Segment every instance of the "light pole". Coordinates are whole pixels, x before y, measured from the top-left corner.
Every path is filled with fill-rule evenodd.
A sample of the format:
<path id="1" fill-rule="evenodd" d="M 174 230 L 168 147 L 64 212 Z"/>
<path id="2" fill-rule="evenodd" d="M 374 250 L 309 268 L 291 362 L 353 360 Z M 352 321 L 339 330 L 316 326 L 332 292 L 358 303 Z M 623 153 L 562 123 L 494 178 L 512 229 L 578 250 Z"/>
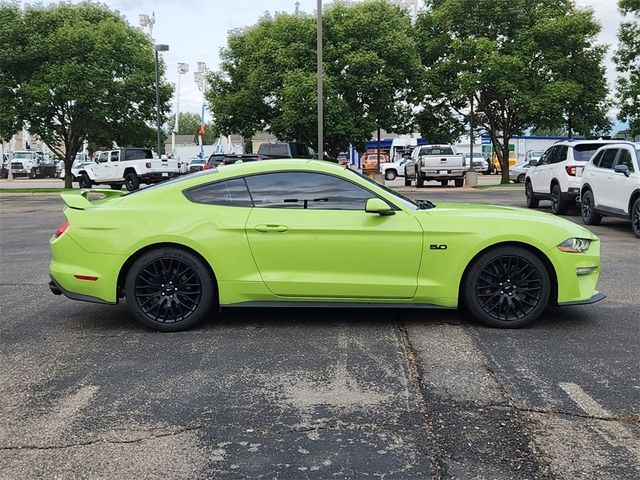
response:
<path id="1" fill-rule="evenodd" d="M 323 41 L 322 8 L 322 0 L 317 0 L 317 139 L 318 159 L 324 159 L 323 134 Z"/>
<path id="2" fill-rule="evenodd" d="M 155 62 L 156 86 L 155 84 L 156 92 L 156 109 L 157 131 L 157 153 L 160 158 L 161 146 L 161 135 L 160 104 L 159 81 L 159 52 L 169 50 L 169 46 L 165 44 L 154 44 L 155 58 Z"/>
<path id="3" fill-rule="evenodd" d="M 189 65 L 186 63 L 178 63 L 178 78 L 176 100 L 176 109 L 175 114 L 174 127 L 172 130 L 172 147 L 171 154 L 175 157 L 175 136 L 179 130 L 179 107 L 180 85 L 181 75 L 187 73 L 189 69 Z"/>
<path id="4" fill-rule="evenodd" d="M 200 149 L 199 158 L 204 158 L 204 150 L 203 139 L 205 124 L 204 114 L 205 112 L 205 96 L 207 84 L 207 78 L 208 70 L 205 62 L 197 62 L 197 70 L 194 74 L 194 79 L 199 89 L 203 94 L 203 99 L 201 113 L 200 126 L 198 130 L 198 136 Z"/>
<path id="5" fill-rule="evenodd" d="M 151 16 L 150 16 L 146 14 L 139 14 L 139 22 L 140 26 L 149 28 L 149 37 L 153 42 L 153 27 L 155 23 L 155 14 L 153 11 Z"/>

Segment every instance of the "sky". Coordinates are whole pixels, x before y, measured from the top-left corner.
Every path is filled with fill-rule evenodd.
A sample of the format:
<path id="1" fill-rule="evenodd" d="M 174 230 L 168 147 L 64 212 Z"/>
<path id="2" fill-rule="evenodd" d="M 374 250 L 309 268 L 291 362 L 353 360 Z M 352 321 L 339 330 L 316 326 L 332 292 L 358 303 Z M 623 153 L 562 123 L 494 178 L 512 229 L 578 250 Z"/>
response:
<path id="1" fill-rule="evenodd" d="M 162 54 L 167 66 L 167 76 L 169 81 L 178 84 L 177 62 L 188 62 L 190 71 L 181 77 L 180 100 L 180 111 L 200 112 L 202 101 L 202 95 L 195 84 L 193 74 L 197 67 L 197 62 L 206 62 L 208 69 L 219 69 L 220 51 L 226 44 L 227 32 L 232 29 L 253 25 L 267 10 L 271 13 L 281 11 L 294 12 L 298 1 L 300 10 L 311 13 L 315 11 L 318 0 L 113 0 L 102 0 L 110 8 L 118 10 L 134 27 L 139 25 L 138 15 L 155 13 L 156 22 L 152 33 L 156 43 L 169 44 L 170 50 Z M 616 34 L 622 18 L 617 9 L 617 0 L 574 0 L 579 7 L 591 8 L 602 27 L 598 43 L 610 45 L 606 60 L 608 82 L 611 89 L 614 88 L 616 75 L 615 68 L 611 58 L 617 44 Z M 615 122 L 613 131 L 623 128 L 621 124 Z M 616 110 L 610 113 L 615 116 Z"/>

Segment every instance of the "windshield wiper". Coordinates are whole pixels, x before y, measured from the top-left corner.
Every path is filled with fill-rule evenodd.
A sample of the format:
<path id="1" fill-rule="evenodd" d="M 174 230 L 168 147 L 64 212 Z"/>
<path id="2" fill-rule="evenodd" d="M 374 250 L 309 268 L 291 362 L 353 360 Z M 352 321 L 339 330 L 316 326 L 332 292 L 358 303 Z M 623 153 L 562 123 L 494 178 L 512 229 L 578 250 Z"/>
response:
<path id="1" fill-rule="evenodd" d="M 435 208 L 436 206 L 434 203 L 428 200 L 423 200 L 417 199 L 419 200 L 414 200 L 414 203 L 419 207 L 417 208 L 423 210 Z"/>

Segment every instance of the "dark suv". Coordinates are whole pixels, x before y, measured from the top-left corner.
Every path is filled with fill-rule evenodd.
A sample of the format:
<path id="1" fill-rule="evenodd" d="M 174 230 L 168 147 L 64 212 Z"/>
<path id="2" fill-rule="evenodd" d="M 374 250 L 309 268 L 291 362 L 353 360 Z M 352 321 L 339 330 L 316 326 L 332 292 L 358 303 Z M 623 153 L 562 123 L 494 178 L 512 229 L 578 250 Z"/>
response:
<path id="1" fill-rule="evenodd" d="M 204 170 L 216 168 L 221 165 L 227 165 L 235 163 L 239 161 L 245 162 L 252 161 L 262 160 L 262 157 L 254 154 L 212 154 L 209 158 L 207 162 L 204 166 Z"/>
<path id="2" fill-rule="evenodd" d="M 272 159 L 295 158 L 309 159 L 316 158 L 314 151 L 305 143 L 289 142 L 281 142 L 277 143 L 262 143 L 258 150 L 257 155 L 264 159 Z"/>

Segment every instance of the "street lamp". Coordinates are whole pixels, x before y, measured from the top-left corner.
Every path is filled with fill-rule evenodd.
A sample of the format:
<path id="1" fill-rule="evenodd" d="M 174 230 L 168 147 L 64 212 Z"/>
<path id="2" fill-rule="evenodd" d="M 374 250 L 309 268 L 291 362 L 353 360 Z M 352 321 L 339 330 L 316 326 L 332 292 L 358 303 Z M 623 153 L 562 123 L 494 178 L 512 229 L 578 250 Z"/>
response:
<path id="1" fill-rule="evenodd" d="M 176 107 L 175 116 L 174 127 L 172 131 L 172 148 L 171 152 L 174 157 L 175 155 L 175 136 L 179 130 L 179 107 L 180 85 L 181 75 L 186 74 L 189 69 L 189 65 L 186 63 L 178 63 L 178 78 L 176 100 Z"/>
<path id="2" fill-rule="evenodd" d="M 165 44 L 154 44 L 155 57 L 156 89 L 156 102 L 157 136 L 157 150 L 158 156 L 160 156 L 161 140 L 160 106 L 159 81 L 159 53 L 157 52 L 167 51 L 169 50 L 169 46 Z"/>
<path id="3" fill-rule="evenodd" d="M 139 23 L 141 27 L 148 27 L 149 29 L 149 39 L 150 37 L 153 41 L 153 34 L 152 36 L 153 28 L 153 27 L 155 23 L 155 14 L 153 11 L 151 16 L 150 16 L 146 14 L 139 14 Z"/>
<path id="4" fill-rule="evenodd" d="M 203 99 L 201 113 L 201 121 L 200 126 L 198 132 L 198 136 L 200 149 L 199 158 L 204 158 L 204 151 L 203 138 L 205 119 L 204 120 L 205 104 L 205 96 L 207 84 L 207 80 L 208 70 L 205 62 L 197 62 L 197 70 L 194 74 L 194 79 L 197 85 L 199 90 L 203 93 Z"/>
<path id="5" fill-rule="evenodd" d="M 317 0 L 317 139 L 318 159 L 324 159 L 323 134 L 323 52 L 322 5 L 322 0 Z"/>

